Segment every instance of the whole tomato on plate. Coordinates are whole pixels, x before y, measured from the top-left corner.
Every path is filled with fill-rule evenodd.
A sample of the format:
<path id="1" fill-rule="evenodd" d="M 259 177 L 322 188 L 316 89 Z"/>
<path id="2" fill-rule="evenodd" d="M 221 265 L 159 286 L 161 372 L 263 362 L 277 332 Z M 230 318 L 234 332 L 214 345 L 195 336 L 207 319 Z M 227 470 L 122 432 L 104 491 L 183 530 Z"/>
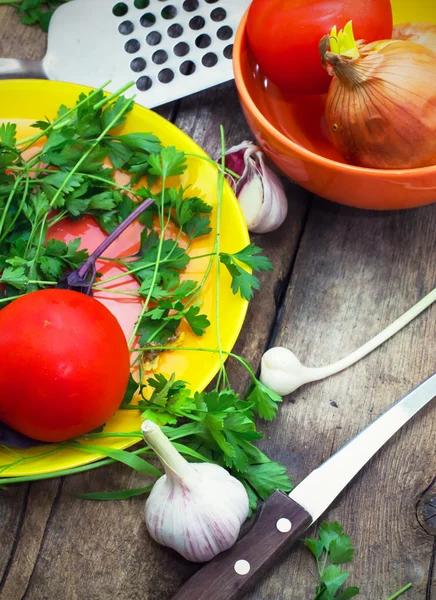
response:
<path id="1" fill-rule="evenodd" d="M 327 92 L 331 79 L 322 66 L 318 49 L 319 40 L 331 31 L 332 27 L 343 28 L 348 21 L 352 20 L 356 40 L 363 39 L 368 42 L 391 38 L 393 25 L 390 0 L 253 0 L 249 10 L 247 21 L 247 32 L 249 44 L 256 60 L 265 75 L 279 87 L 296 93 L 319 94 Z"/>
<path id="2" fill-rule="evenodd" d="M 130 354 L 124 334 L 115 317 L 99 301 L 78 292 L 58 289 L 47 289 L 24 295 L 0 311 L 0 420 L 27 436 L 43 441 L 56 442 L 66 440 L 86 433 L 104 424 L 117 410 L 124 396 L 130 373 Z"/>

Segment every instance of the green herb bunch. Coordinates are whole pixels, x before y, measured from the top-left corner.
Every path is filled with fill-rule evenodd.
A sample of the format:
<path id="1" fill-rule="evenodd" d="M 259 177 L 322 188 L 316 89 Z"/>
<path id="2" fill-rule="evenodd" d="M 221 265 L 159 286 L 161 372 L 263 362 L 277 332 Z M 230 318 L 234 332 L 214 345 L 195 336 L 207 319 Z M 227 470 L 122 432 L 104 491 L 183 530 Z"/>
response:
<path id="1" fill-rule="evenodd" d="M 224 362 L 227 355 L 222 348 L 219 334 L 216 348 L 177 348 L 188 351 L 214 352 L 220 356 L 220 368 L 214 390 L 202 393 L 189 389 L 187 383 L 159 373 L 146 379 L 143 362 L 162 351 L 173 351 L 182 319 L 196 336 L 202 336 L 210 325 L 209 317 L 202 312 L 201 294 L 214 266 L 216 275 L 216 331 L 220 331 L 220 288 L 222 267 L 229 272 L 233 292 L 250 301 L 260 283 L 254 272 L 273 268 L 254 243 L 232 254 L 220 251 L 221 205 L 224 182 L 224 163 L 216 168 L 218 196 L 216 225 L 212 226 L 212 207 L 189 188 L 168 186 L 168 178 L 182 175 L 187 169 L 187 155 L 173 147 L 164 147 L 153 133 L 121 133 L 134 101 L 121 95 L 125 88 L 107 97 L 101 89 L 80 95 L 74 107 L 61 106 L 55 119 L 40 121 L 33 125 L 40 132 L 18 143 L 15 123 L 3 124 L 0 129 L 0 295 L 0 309 L 21 295 L 58 284 L 65 275 L 77 268 L 89 256 L 78 238 L 67 244 L 51 237 L 49 228 L 63 219 L 78 220 L 89 214 L 109 234 L 146 198 L 154 199 L 153 206 L 141 215 L 142 229 L 138 253 L 116 260 L 122 268 L 121 274 L 105 279 L 100 276 L 90 281 L 95 291 L 108 286 L 115 291 L 117 280 L 130 273 L 139 282 L 139 289 L 129 291 L 122 288 L 118 292 L 142 297 L 142 310 L 129 341 L 140 378 L 132 376 L 121 409 L 141 411 L 143 417 L 159 423 L 181 451 L 197 460 L 211 461 L 226 467 L 243 482 L 249 494 L 251 507 L 255 507 L 258 498 L 265 498 L 276 489 L 289 490 L 291 486 L 284 467 L 270 460 L 253 444 L 263 436 L 257 429 L 256 418 L 274 419 L 281 398 L 260 383 L 250 365 L 242 357 L 230 354 L 248 370 L 252 384 L 246 396 L 240 399 L 231 387 Z M 59 445 L 48 451 L 54 453 L 68 447 L 101 454 L 108 460 L 118 460 L 141 472 L 155 475 L 159 472 L 148 462 L 133 453 L 94 444 L 92 440 L 117 437 L 115 433 L 95 432 L 83 438 Z M 201 281 L 180 279 L 189 261 L 209 258 Z M 203 235 L 214 235 L 213 252 L 197 257 L 191 250 L 192 241 Z M 30 459 L 14 450 L 14 461 L 0 469 L 5 475 L 0 484 L 9 483 L 7 468 Z M 127 185 L 119 185 L 114 178 L 117 170 L 127 173 L 130 180 Z M 140 432 L 125 432 L 117 436 L 140 438 Z M 177 229 L 177 235 L 166 235 L 171 223 Z M 151 453 L 146 447 L 137 454 Z M 224 157 L 224 136 L 222 132 L 222 153 Z M 212 160 L 199 155 L 198 160 Z M 135 394 L 139 402 L 131 402 Z"/>

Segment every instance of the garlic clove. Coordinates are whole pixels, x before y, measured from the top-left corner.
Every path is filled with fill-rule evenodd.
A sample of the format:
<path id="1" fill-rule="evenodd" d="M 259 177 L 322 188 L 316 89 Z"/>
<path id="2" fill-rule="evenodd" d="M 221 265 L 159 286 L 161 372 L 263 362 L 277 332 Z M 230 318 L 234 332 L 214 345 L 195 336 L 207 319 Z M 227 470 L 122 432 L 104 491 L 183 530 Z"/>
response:
<path id="1" fill-rule="evenodd" d="M 282 347 L 275 347 L 268 350 L 263 356 L 261 362 L 261 371 L 260 380 L 265 385 L 281 396 L 288 395 L 297 389 L 302 385 L 311 381 L 310 370 L 302 364 L 293 352 L 286 348 Z"/>
<path id="2" fill-rule="evenodd" d="M 237 183 L 230 179 L 241 206 L 249 231 L 257 233 L 265 233 L 277 229 L 284 221 L 287 215 L 288 205 L 282 182 L 278 176 L 266 163 L 264 155 L 257 146 L 249 141 L 245 141 L 226 152 L 226 166 L 237 174 L 241 176 Z"/>
<path id="3" fill-rule="evenodd" d="M 263 185 L 260 176 L 256 174 L 244 185 L 238 195 L 238 199 L 248 227 L 249 231 L 251 231 L 261 222 L 265 204 Z"/>
<path id="4" fill-rule="evenodd" d="M 163 464 L 166 474 L 156 482 L 145 505 L 145 521 L 150 535 L 159 543 L 174 549 L 187 559 L 196 562 L 206 562 L 230 547 L 236 542 L 242 525 L 248 516 L 249 506 L 248 495 L 243 485 L 220 466 L 208 463 L 188 463 L 177 451 L 156 424 L 146 420 L 142 427 L 145 440 L 153 448 Z"/>

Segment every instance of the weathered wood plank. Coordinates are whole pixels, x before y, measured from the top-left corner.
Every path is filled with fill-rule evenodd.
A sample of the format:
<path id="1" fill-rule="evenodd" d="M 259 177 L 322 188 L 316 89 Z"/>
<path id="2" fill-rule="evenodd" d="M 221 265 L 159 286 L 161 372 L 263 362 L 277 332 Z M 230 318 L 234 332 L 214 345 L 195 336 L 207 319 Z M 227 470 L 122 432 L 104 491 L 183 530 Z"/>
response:
<path id="1" fill-rule="evenodd" d="M 0 491 L 0 537 L 1 541 L 0 564 L 0 593 L 3 586 L 13 558 L 16 548 L 17 541 L 19 537 L 26 509 L 28 486 L 24 485 L 7 490 Z"/>
<path id="2" fill-rule="evenodd" d="M 379 214 L 352 210 L 317 201 L 310 215 L 299 250 L 274 345 L 289 346 L 305 364 L 316 366 L 335 361 L 363 343 L 406 310 L 432 288 L 436 279 L 436 206 L 410 211 Z M 356 549 L 356 559 L 351 568 L 352 582 L 361 586 L 363 599 L 382 600 L 411 580 L 415 586 L 406 598 L 431 599 L 426 593 L 434 541 L 418 524 L 415 507 L 421 493 L 429 486 L 436 472 L 436 453 L 434 442 L 436 428 L 434 402 L 386 446 L 327 513 L 326 519 L 339 519 L 351 536 Z M 383 347 L 349 370 L 330 379 L 302 388 L 283 404 L 279 420 L 268 425 L 265 448 L 288 466 L 292 479 L 296 483 L 412 387 L 434 371 L 436 348 L 436 307 L 433 307 Z M 312 559 L 302 547 L 295 549 L 248 598 L 254 600 L 313 598 L 309 592 L 316 584 Z M 434 592 L 436 585 L 433 580 L 428 587 Z M 331 400 L 337 401 L 338 409 L 331 406 Z"/>
<path id="3" fill-rule="evenodd" d="M 7 600 L 13 600 L 24 597 L 41 546 L 48 521 L 61 486 L 61 480 L 52 480 L 31 485 L 27 497 L 24 510 L 20 522 L 20 527 L 15 539 L 15 546 L 13 552 L 10 556 L 10 561 L 2 583 L 1 597 Z M 9 494 L 13 494 L 17 490 L 27 490 L 27 485 L 11 487 Z M 2 518 L 1 522 L 6 524 L 7 520 Z M 13 506 L 13 502 L 9 502 L 7 506 Z"/>
<path id="4" fill-rule="evenodd" d="M 43 57 L 45 53 L 46 43 L 46 35 L 39 28 L 26 26 L 21 23 L 13 8 L 8 6 L 0 6 L 0 57 L 7 57 L 25 59 L 39 59 Z"/>

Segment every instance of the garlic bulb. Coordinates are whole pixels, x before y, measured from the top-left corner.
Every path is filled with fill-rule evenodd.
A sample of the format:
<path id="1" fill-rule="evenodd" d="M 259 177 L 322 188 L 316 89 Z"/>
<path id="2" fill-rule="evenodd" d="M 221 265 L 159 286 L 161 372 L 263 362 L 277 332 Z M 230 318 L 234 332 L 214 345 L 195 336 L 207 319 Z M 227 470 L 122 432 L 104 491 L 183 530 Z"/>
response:
<path id="1" fill-rule="evenodd" d="M 218 554 L 231 547 L 237 540 L 241 526 L 248 516 L 249 504 L 247 493 L 243 485 L 220 466 L 208 463 L 188 463 L 178 452 L 156 424 L 147 420 L 141 425 L 144 439 L 160 458 L 166 473 L 154 485 L 145 506 L 145 520 L 149 533 L 158 543 L 173 548 L 189 561 L 202 562 L 210 560 Z"/>
<path id="2" fill-rule="evenodd" d="M 240 144 L 229 149 L 225 156 L 226 167 L 241 176 L 237 183 L 232 182 L 248 227 L 249 231 L 257 233 L 263 233 L 275 230 L 284 222 L 287 214 L 288 205 L 282 182 L 276 173 L 266 164 L 265 157 L 258 146 L 249 141 L 245 141 Z"/>
<path id="3" fill-rule="evenodd" d="M 307 372 L 309 369 L 302 364 L 293 352 L 286 348 L 282 347 L 273 347 L 266 352 L 262 357 L 261 362 L 261 374 L 260 378 L 261 382 L 276 393 L 282 396 L 288 395 L 310 380 Z"/>

